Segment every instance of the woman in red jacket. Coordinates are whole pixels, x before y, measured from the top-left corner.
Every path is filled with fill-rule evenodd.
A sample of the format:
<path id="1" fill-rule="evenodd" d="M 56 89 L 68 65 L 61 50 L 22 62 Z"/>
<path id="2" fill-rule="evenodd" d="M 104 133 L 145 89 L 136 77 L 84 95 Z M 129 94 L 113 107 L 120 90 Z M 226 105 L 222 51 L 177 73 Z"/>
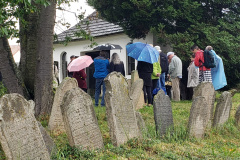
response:
<path id="1" fill-rule="evenodd" d="M 204 81 L 208 82 L 212 82 L 211 71 L 211 69 L 209 68 L 207 68 L 203 65 L 204 61 L 204 51 L 199 49 L 199 47 L 195 45 L 194 44 L 191 48 L 191 51 L 195 54 L 195 58 L 194 62 L 195 66 L 199 67 L 199 83 L 203 82 Z"/>
<path id="2" fill-rule="evenodd" d="M 78 83 L 79 88 L 80 88 L 86 92 L 87 94 L 87 85 L 86 80 L 87 76 L 84 69 L 81 70 L 77 72 L 74 72 L 73 75 L 74 79 L 75 77 Z"/>

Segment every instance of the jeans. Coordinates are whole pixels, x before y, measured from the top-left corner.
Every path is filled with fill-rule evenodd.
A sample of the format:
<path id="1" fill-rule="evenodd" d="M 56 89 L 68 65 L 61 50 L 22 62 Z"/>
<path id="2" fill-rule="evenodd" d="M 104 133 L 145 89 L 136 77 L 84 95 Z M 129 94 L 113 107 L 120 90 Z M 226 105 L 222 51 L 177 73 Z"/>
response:
<path id="1" fill-rule="evenodd" d="M 101 87 L 103 84 L 103 92 L 102 97 L 101 106 L 105 106 L 105 102 L 104 99 L 106 88 L 105 87 L 104 78 L 98 78 L 100 79 L 96 79 L 95 92 L 95 106 L 96 106 L 100 105 L 98 104 L 99 100 L 99 96 L 101 92 Z"/>
<path id="2" fill-rule="evenodd" d="M 158 86 L 156 87 L 158 87 L 164 91 L 167 96 L 167 94 L 165 84 L 165 72 L 163 73 L 161 73 L 159 80 Z"/>

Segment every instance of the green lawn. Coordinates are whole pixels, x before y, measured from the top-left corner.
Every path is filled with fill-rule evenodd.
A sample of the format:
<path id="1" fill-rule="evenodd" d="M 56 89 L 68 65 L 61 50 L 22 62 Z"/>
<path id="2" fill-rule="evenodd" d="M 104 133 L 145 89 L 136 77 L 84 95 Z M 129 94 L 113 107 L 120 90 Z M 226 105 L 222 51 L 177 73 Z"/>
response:
<path id="1" fill-rule="evenodd" d="M 56 135 L 51 134 L 57 146 L 58 150 L 58 154 L 52 158 L 55 159 L 130 159 L 201 159 L 240 159 L 240 127 L 236 127 L 234 117 L 236 110 L 240 103 L 240 93 L 237 93 L 233 98 L 233 106 L 231 112 L 231 116 L 228 122 L 222 128 L 213 128 L 207 130 L 204 139 L 200 140 L 188 137 L 187 126 L 191 105 L 191 101 L 172 102 L 174 125 L 174 134 L 168 134 L 164 137 L 160 138 L 156 136 L 153 112 L 153 107 L 145 107 L 140 110 L 147 126 L 148 132 L 144 134 L 143 139 L 131 139 L 126 144 L 119 147 L 114 147 L 111 143 L 105 112 L 105 107 L 95 107 L 96 114 L 103 137 L 105 147 L 101 150 L 89 151 L 82 151 L 78 149 L 69 147 L 66 134 Z M 0 154 L 1 156 L 1 149 Z"/>

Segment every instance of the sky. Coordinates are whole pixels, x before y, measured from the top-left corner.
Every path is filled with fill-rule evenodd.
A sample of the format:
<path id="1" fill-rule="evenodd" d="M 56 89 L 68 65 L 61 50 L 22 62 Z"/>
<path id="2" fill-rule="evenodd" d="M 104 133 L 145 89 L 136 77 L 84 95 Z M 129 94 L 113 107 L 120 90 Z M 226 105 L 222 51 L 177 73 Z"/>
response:
<path id="1" fill-rule="evenodd" d="M 73 26 L 76 24 L 77 24 L 78 20 L 76 16 L 77 15 L 83 12 L 85 12 L 85 16 L 87 16 L 93 12 L 94 12 L 94 9 L 87 4 L 86 1 L 87 0 L 78 0 L 78 2 L 70 2 L 70 5 L 72 6 L 65 5 L 67 4 L 60 6 L 65 9 L 65 11 L 61 11 L 57 9 L 56 16 L 56 22 L 57 22 L 55 26 L 54 30 L 56 34 L 58 34 L 68 29 L 66 26 L 63 26 L 59 23 L 58 22 L 69 23 L 71 28 Z M 17 45 L 16 41 L 19 40 L 15 38 L 13 39 L 9 39 L 9 44 L 12 45 Z M 17 26 L 18 28 L 18 23 Z"/>

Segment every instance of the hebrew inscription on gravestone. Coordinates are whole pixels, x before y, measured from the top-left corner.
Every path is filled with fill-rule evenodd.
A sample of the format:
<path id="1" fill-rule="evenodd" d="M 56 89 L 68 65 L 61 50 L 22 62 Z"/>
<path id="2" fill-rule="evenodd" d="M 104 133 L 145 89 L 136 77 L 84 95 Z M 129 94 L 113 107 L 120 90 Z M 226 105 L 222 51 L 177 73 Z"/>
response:
<path id="1" fill-rule="evenodd" d="M 65 78 L 59 86 L 56 91 L 52 108 L 51 115 L 49 120 L 49 124 L 48 126 L 51 131 L 54 131 L 65 132 L 64 125 L 62 117 L 62 115 L 60 107 L 61 104 L 64 96 L 66 92 L 74 88 L 78 87 L 78 84 L 75 78 L 71 78 L 67 77 L 68 78 Z"/>
<path id="2" fill-rule="evenodd" d="M 50 156 L 47 149 L 43 138 L 40 131 L 37 120 L 35 119 L 33 109 L 34 111 L 34 103 L 28 101 L 23 97 L 19 94 L 14 93 L 12 94 L 7 94 L 3 96 L 0 100 L 0 139 L 2 147 L 7 159 L 20 160 L 18 159 L 27 160 L 25 159 L 33 160 L 37 159 L 50 160 Z"/>
<path id="3" fill-rule="evenodd" d="M 103 146 L 103 141 L 101 133 L 98 124 L 94 109 L 93 103 L 91 97 L 81 89 L 79 88 L 74 88 L 66 93 L 63 99 L 63 101 L 61 105 L 61 109 L 63 117 L 65 127 L 69 142 L 70 146 L 75 146 L 84 149 L 91 149 L 102 148 Z"/>
<path id="4" fill-rule="evenodd" d="M 116 72 L 112 72 L 105 78 L 106 92 L 105 98 L 106 106 L 107 118 L 108 124 L 110 131 L 110 136 L 113 144 L 117 146 L 126 142 L 130 139 L 134 137 L 139 137 L 140 133 L 138 128 L 137 121 L 132 101 L 129 96 L 128 89 L 128 85 L 126 79 L 120 74 Z"/>
<path id="5" fill-rule="evenodd" d="M 157 133 L 161 136 L 165 134 L 166 134 L 167 131 L 173 129 L 174 124 L 173 123 L 172 109 L 171 104 L 170 98 L 166 95 L 165 94 L 163 90 L 160 90 L 157 95 L 155 95 L 153 104 L 154 110 L 154 117 L 156 128 Z"/>
<path id="6" fill-rule="evenodd" d="M 228 120 L 230 116 L 230 112 L 232 107 L 232 97 L 230 92 L 224 91 L 221 95 L 219 99 L 218 98 L 218 102 L 216 108 L 214 117 L 213 126 L 219 126 L 223 124 Z"/>

